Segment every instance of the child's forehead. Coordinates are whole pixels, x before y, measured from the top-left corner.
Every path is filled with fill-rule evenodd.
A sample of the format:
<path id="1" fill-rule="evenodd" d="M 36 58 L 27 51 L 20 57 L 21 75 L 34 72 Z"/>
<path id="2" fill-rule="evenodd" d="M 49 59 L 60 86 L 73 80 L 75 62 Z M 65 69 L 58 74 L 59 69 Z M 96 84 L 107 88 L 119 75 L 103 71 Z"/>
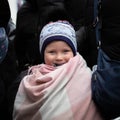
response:
<path id="1" fill-rule="evenodd" d="M 46 47 L 52 45 L 50 46 L 55 45 L 64 45 L 61 47 L 68 45 L 66 46 L 70 46 L 63 40 L 56 39 L 56 40 L 50 42 Z"/>

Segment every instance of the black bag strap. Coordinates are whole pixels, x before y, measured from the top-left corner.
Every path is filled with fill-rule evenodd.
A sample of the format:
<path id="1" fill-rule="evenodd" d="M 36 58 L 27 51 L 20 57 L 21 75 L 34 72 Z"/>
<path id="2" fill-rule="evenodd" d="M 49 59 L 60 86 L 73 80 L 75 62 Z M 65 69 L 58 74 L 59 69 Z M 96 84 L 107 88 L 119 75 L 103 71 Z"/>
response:
<path id="1" fill-rule="evenodd" d="M 102 25 L 101 12 L 101 4 L 102 0 L 94 0 L 94 16 L 93 27 L 95 28 L 95 32 L 97 45 L 99 48 L 101 44 L 101 31 Z"/>

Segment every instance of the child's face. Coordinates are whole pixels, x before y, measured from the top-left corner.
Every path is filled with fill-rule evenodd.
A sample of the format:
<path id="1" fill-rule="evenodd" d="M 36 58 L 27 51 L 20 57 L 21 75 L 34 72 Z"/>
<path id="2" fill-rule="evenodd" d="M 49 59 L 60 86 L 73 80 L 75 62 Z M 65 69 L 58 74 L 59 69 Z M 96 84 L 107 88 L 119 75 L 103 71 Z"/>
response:
<path id="1" fill-rule="evenodd" d="M 56 66 L 57 66 L 67 63 L 71 57 L 72 58 L 74 56 L 73 52 L 71 48 L 66 42 L 62 41 L 54 41 L 52 42 L 46 46 L 44 53 L 44 58 L 45 64 Z"/>

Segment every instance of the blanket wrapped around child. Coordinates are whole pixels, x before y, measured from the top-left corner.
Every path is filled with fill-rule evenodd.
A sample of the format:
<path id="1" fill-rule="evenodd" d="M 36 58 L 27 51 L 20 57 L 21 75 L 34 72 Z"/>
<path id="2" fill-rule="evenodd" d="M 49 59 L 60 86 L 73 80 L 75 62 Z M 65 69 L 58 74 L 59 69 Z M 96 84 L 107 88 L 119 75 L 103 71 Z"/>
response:
<path id="1" fill-rule="evenodd" d="M 13 118 L 13 120 L 102 120 L 102 119 L 93 102 L 91 96 L 91 70 L 87 67 L 86 63 L 80 54 L 77 54 L 77 55 L 69 60 L 69 62 L 63 65 L 56 67 L 43 64 L 34 66 L 29 69 L 29 71 L 28 75 L 24 77 L 20 84 L 16 97 L 14 105 Z"/>

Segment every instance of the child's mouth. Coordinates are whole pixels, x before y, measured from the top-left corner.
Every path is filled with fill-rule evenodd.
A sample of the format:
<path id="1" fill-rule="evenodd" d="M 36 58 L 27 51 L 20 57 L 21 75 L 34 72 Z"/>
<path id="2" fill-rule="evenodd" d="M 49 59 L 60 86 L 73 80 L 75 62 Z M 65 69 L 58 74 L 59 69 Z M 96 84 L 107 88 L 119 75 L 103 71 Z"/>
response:
<path id="1" fill-rule="evenodd" d="M 55 63 L 54 62 L 53 66 L 56 67 L 63 65 L 64 63 L 61 64 Z"/>

